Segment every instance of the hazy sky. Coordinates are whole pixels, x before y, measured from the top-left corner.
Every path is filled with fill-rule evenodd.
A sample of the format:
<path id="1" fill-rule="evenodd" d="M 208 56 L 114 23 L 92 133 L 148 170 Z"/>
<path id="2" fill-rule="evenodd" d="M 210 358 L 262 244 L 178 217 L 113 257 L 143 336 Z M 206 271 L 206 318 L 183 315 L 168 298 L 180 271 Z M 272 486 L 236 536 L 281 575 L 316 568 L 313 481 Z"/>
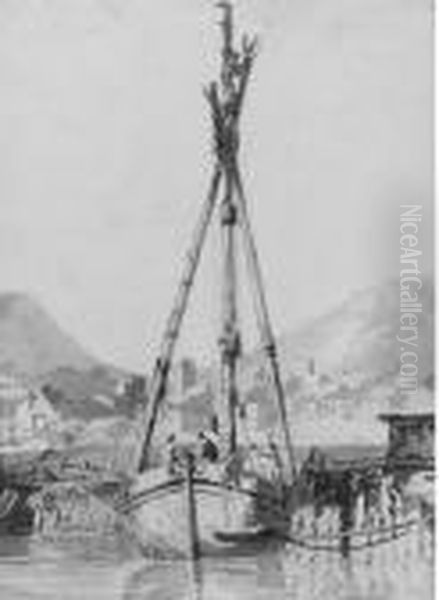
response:
<path id="1" fill-rule="evenodd" d="M 100 357 L 133 367 L 148 366 L 161 332 L 196 215 L 207 188 L 211 162 L 209 116 L 200 86 L 212 77 L 219 38 L 214 2 L 183 0 L 0 0 L 0 289 L 26 290 L 37 295 L 63 326 Z M 242 164 L 276 330 L 292 329 L 302 318 L 321 312 L 352 290 L 398 276 L 399 203 L 424 204 L 424 269 L 431 268 L 432 156 L 432 46 L 433 18 L 430 0 L 238 0 L 240 22 L 261 34 L 261 46 L 243 119 Z M 214 307 L 217 288 L 213 243 L 200 275 L 204 281 L 197 292 L 198 305 Z M 190 319 L 191 348 L 202 346 L 209 327 Z"/>

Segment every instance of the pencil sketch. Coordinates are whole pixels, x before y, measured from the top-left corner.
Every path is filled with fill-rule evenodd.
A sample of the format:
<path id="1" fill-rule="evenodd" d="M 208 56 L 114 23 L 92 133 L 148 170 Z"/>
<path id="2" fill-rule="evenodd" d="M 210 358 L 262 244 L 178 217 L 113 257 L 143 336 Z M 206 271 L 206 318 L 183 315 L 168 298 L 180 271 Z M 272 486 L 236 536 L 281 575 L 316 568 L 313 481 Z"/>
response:
<path id="1" fill-rule="evenodd" d="M 429 2 L 408 3 L 403 0 L 224 1 L 204 4 L 196 0 L 153 2 L 107 0 L 1 2 L 0 7 L 1 156 L 0 255 L 0 596 L 9 599 L 250 599 L 408 600 L 433 598 L 434 546 L 434 348 L 432 190 L 432 16 Z"/>

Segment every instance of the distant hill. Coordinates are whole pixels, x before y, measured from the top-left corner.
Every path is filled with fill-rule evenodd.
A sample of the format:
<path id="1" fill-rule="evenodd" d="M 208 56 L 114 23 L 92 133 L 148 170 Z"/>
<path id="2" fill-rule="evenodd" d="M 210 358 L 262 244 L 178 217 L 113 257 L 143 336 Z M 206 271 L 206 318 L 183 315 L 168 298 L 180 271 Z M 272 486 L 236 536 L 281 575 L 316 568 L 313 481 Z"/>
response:
<path id="1" fill-rule="evenodd" d="M 89 354 L 70 336 L 63 331 L 40 304 L 29 295 L 18 293 L 2 293 L 0 297 L 0 370 L 23 374 L 28 377 L 35 378 L 61 367 L 69 367 L 81 370 L 87 370 L 97 365 L 98 361 Z"/>
<path id="2" fill-rule="evenodd" d="M 129 417 L 133 417 L 145 400 L 143 384 L 141 389 L 137 387 L 141 378 L 133 378 L 132 374 L 125 373 L 111 366 L 100 365 L 88 370 L 79 370 L 67 367 L 59 368 L 45 375 L 40 381 L 43 393 L 51 402 L 56 411 L 65 419 L 81 419 L 87 421 L 97 418 L 111 417 L 119 415 Z M 120 389 L 121 380 L 126 383 L 130 380 L 131 386 L 126 385 L 125 389 Z"/>
<path id="3" fill-rule="evenodd" d="M 316 370 L 325 373 L 360 372 L 372 380 L 395 375 L 400 371 L 400 344 L 396 339 L 399 333 L 400 303 L 400 294 L 399 281 L 392 281 L 356 292 L 338 307 L 289 334 L 280 337 L 279 344 L 283 364 L 287 374 L 295 369 L 297 364 L 306 364 L 310 359 L 314 360 Z M 434 287 L 431 279 L 425 278 L 419 295 L 424 309 L 418 315 L 418 325 L 419 335 L 417 351 L 420 381 L 428 378 L 434 372 Z"/>
<path id="4" fill-rule="evenodd" d="M 361 439 L 363 443 L 384 442 L 386 433 L 376 416 L 381 412 L 401 408 L 401 397 L 399 393 L 400 345 L 398 341 L 400 312 L 399 281 L 391 281 L 355 293 L 333 310 L 306 323 L 295 331 L 280 336 L 278 342 L 282 374 L 291 416 L 293 436 L 297 443 L 352 443 Z M 414 402 L 426 397 L 433 411 L 434 361 L 434 289 L 432 280 L 425 278 L 420 294 L 423 310 L 419 313 L 417 357 L 419 398 L 415 397 Z M 267 393 L 266 371 L 261 353 L 257 351 L 246 358 L 242 380 L 244 384 L 244 400 L 262 405 L 264 414 L 262 427 L 266 426 L 278 411 L 272 395 Z"/>
<path id="5" fill-rule="evenodd" d="M 398 281 L 392 281 L 356 292 L 333 310 L 308 322 L 295 331 L 280 336 L 279 343 L 282 372 L 289 400 L 294 406 L 300 396 L 295 391 L 305 383 L 296 379 L 305 373 L 311 362 L 318 380 L 318 393 L 334 399 L 345 397 L 354 404 L 362 398 L 381 397 L 389 390 L 395 390 L 400 364 L 400 345 L 396 338 L 399 332 L 400 302 Z M 134 413 L 137 404 L 130 405 L 130 399 L 118 396 L 117 382 L 127 374 L 117 368 L 103 364 L 86 352 L 72 337 L 65 333 L 38 303 L 29 296 L 9 293 L 0 295 L 0 370 L 22 374 L 48 389 L 51 402 L 62 416 L 84 419 Z M 420 293 L 423 310 L 419 315 L 418 365 L 419 369 L 419 383 L 431 389 L 433 385 L 434 325 L 434 289 L 432 280 L 424 278 L 424 285 Z M 246 356 L 241 380 L 246 398 L 265 397 L 265 384 L 261 384 L 261 354 L 256 352 Z M 210 369 L 203 375 L 212 381 L 213 373 Z"/>
<path id="6" fill-rule="evenodd" d="M 341 304 L 328 312 L 309 320 L 293 331 L 281 334 L 278 338 L 278 347 L 283 376 L 286 379 L 306 371 L 312 363 L 312 368 L 320 375 L 334 377 L 345 374 L 361 373 L 362 379 L 372 382 L 397 377 L 400 367 L 400 342 L 396 339 L 400 332 L 400 311 L 399 282 L 393 280 L 379 285 L 354 292 Z M 418 314 L 418 346 L 414 349 L 418 356 L 419 380 L 431 386 L 434 370 L 434 287 L 431 279 L 426 278 L 419 294 L 422 305 L 422 312 Z M 244 360 L 244 381 L 250 383 L 263 364 L 264 360 L 259 350 L 246 356 Z"/>
<path id="7" fill-rule="evenodd" d="M 117 385 L 120 378 L 126 375 L 123 371 L 111 365 L 104 364 L 84 350 L 71 336 L 61 329 L 57 323 L 37 301 L 28 295 L 16 293 L 2 293 L 0 297 L 0 372 L 10 373 L 18 376 L 42 388 L 57 412 L 64 418 L 78 418 L 87 421 L 91 419 L 130 413 L 134 408 L 117 395 Z"/>

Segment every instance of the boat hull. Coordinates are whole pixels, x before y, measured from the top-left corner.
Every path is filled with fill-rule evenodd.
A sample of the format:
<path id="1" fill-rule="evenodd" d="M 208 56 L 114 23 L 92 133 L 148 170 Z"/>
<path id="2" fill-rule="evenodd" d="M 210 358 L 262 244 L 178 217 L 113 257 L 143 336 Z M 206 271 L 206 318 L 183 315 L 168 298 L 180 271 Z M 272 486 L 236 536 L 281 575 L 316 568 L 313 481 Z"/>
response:
<path id="1" fill-rule="evenodd" d="M 143 553 L 149 556 L 178 557 L 185 558 L 191 556 L 194 531 L 191 531 L 191 512 L 187 481 L 183 478 L 166 479 L 154 482 L 148 481 L 148 477 L 140 477 L 124 506 L 120 508 L 124 515 L 124 520 L 132 537 L 136 539 Z M 200 554 L 209 556 L 227 553 L 247 554 L 265 544 L 270 535 L 270 527 L 255 520 L 255 496 L 254 492 L 207 479 L 195 478 L 192 482 L 192 497 L 195 510 L 195 533 Z"/>

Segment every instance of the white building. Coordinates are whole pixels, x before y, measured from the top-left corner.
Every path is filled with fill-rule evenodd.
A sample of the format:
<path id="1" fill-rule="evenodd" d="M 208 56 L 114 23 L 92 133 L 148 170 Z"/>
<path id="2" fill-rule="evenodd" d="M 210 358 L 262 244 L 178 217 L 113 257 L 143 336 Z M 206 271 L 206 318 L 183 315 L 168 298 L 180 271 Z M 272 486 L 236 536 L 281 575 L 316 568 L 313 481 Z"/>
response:
<path id="1" fill-rule="evenodd" d="M 14 377 L 9 375 L 0 374 L 0 446 L 19 445 L 45 439 L 55 430 L 58 423 L 58 418 L 50 403 L 41 392 L 33 389 Z"/>

